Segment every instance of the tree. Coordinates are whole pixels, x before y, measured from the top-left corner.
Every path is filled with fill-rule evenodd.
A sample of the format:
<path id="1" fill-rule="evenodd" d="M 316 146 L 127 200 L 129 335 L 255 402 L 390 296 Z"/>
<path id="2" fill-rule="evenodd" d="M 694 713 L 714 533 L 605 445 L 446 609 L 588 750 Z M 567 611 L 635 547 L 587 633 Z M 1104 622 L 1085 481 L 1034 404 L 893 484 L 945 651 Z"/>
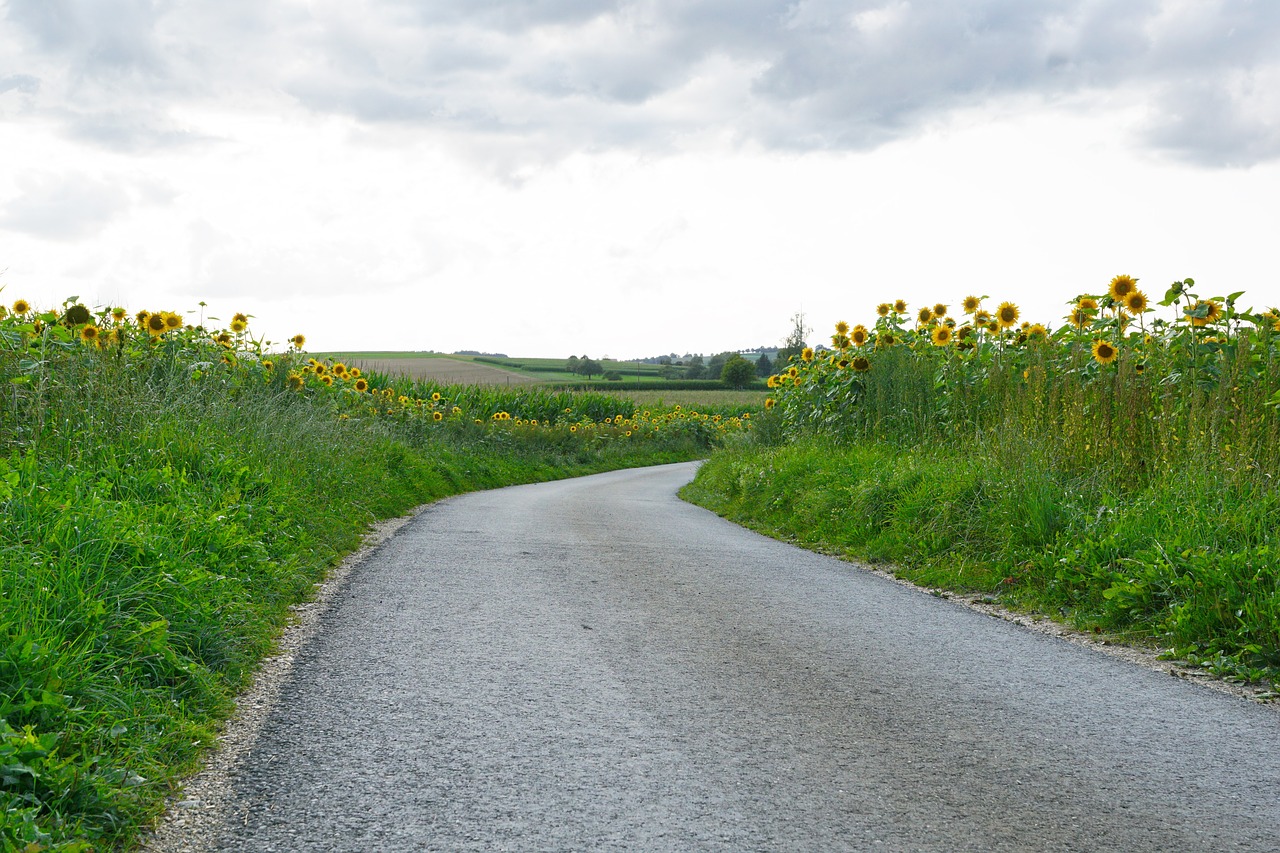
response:
<path id="1" fill-rule="evenodd" d="M 706 378 L 715 380 L 721 378 L 721 371 L 725 363 L 733 357 L 739 355 L 736 351 L 724 351 L 711 357 L 707 364 L 707 369 Z"/>
<path id="2" fill-rule="evenodd" d="M 756 362 L 755 369 L 756 376 L 763 378 L 770 376 L 773 372 L 773 364 L 765 353 L 762 352 Z"/>
<path id="3" fill-rule="evenodd" d="M 664 379 L 670 380 L 676 378 L 679 374 L 679 369 L 670 363 L 666 363 L 661 365 L 658 372 L 660 376 Z"/>
<path id="4" fill-rule="evenodd" d="M 685 375 L 687 379 L 702 379 L 706 373 L 706 368 L 703 362 L 701 355 L 694 355 L 687 363 Z"/>
<path id="5" fill-rule="evenodd" d="M 571 355 L 567 360 L 565 368 L 567 372 L 574 374 L 580 373 L 579 372 L 580 359 L 575 355 Z"/>
<path id="6" fill-rule="evenodd" d="M 793 327 L 787 338 L 783 347 L 778 351 L 775 369 L 785 368 L 793 356 L 798 357 L 807 345 L 806 339 L 812 329 L 806 326 L 803 312 L 797 312 L 792 318 Z"/>
<path id="7" fill-rule="evenodd" d="M 720 377 L 721 381 L 730 388 L 739 389 L 745 388 L 753 382 L 756 372 L 755 365 L 740 355 L 736 353 L 725 362 L 721 370 Z"/>
<path id="8" fill-rule="evenodd" d="M 578 362 L 578 368 L 577 372 L 589 379 L 594 375 L 603 373 L 603 368 L 600 363 L 584 355 Z"/>

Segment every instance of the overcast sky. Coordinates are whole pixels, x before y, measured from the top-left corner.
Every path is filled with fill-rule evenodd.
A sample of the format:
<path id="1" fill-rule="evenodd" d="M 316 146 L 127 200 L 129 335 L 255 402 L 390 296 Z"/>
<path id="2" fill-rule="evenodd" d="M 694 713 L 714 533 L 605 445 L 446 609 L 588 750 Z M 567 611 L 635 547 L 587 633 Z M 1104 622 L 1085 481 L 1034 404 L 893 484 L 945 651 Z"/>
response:
<path id="1" fill-rule="evenodd" d="M 0 0 L 0 301 L 25 298 L 45 307 L 77 294 L 85 303 L 138 309 L 252 313 L 254 329 L 276 341 L 302 331 L 313 349 L 474 349 L 524 355 L 638 356 L 778 344 L 800 310 L 823 340 L 837 320 L 869 322 L 879 301 L 956 304 L 969 293 L 1016 301 L 1028 318 L 1060 325 L 1067 300 L 1128 272 L 1157 300 L 1172 280 L 1194 276 L 1203 296 L 1245 290 L 1245 307 L 1280 303 L 1280 2 L 1250 0 L 281 0 Z"/>

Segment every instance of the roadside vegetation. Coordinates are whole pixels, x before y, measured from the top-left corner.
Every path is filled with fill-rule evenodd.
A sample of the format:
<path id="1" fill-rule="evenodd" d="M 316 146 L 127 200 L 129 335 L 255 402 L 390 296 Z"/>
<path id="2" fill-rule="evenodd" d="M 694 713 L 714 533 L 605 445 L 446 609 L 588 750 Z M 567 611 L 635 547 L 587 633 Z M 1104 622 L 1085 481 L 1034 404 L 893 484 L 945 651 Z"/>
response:
<path id="1" fill-rule="evenodd" d="M 248 315 L 189 324 L 179 313 L 84 307 L 73 298 L 52 311 L 17 300 L 0 310 L 0 762 L 0 850 L 82 850 L 124 847 L 156 816 L 177 777 L 194 768 L 290 613 L 374 522 L 459 491 L 705 456 L 725 435 L 744 432 L 753 420 L 746 409 L 707 411 L 638 405 L 615 395 L 436 384 L 373 373 L 306 354 L 301 334 L 278 353 L 251 334 Z"/>
<path id="2" fill-rule="evenodd" d="M 805 544 L 872 561 L 888 561 L 904 576 L 926 585 L 984 593 L 1010 606 L 1047 613 L 1080 627 L 1162 647 L 1168 656 L 1197 664 L 1229 679 L 1276 684 L 1280 665 L 1280 311 L 1240 311 L 1239 294 L 1201 298 L 1192 279 L 1174 283 L 1154 305 L 1130 276 L 1116 276 L 1104 291 L 1075 297 L 1061 326 L 1024 320 L 1016 304 L 970 295 L 956 309 L 940 303 L 912 311 L 902 302 L 881 304 L 867 325 L 836 324 L 829 350 L 807 349 L 770 379 L 766 413 L 750 436 L 701 467 L 686 496 L 737 520 Z"/>

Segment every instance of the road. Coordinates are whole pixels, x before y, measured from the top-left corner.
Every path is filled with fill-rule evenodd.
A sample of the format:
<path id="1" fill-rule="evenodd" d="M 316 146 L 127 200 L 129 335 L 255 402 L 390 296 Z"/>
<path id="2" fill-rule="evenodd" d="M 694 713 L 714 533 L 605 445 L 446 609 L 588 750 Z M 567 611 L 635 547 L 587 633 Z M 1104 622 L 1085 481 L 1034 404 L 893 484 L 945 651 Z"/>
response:
<path id="1" fill-rule="evenodd" d="M 214 849 L 239 851 L 562 850 L 1191 851 L 1280 851 L 1280 714 L 967 609 L 841 562 L 747 532 L 675 497 L 695 467 L 674 465 L 466 495 L 428 507 L 359 567 L 298 659 L 247 760 L 234 769 L 230 808 Z"/>

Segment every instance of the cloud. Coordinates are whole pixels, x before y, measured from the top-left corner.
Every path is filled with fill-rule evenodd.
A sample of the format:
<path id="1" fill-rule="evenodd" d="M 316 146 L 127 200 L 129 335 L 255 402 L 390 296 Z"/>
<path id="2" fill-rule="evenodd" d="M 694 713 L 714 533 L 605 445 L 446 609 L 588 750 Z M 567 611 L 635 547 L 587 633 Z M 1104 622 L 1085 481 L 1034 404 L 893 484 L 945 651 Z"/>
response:
<path id="1" fill-rule="evenodd" d="M 17 182 L 19 193 L 16 197 L 0 201 L 0 228 L 23 233 L 49 240 L 73 240 L 89 236 L 100 231 L 119 214 L 131 206 L 130 195 L 118 185 L 101 181 L 84 175 L 39 173 L 22 176 Z"/>
<path id="2" fill-rule="evenodd" d="M 1204 165 L 1247 165 L 1279 157 L 1280 104 L 1269 93 L 1280 65 L 1280 4 L 1251 0 L 795 0 L 529 0 L 320 0 L 304 5 L 229 0 L 215 5 L 128 0 L 8 0 L 8 19 L 24 33 L 26 50 L 6 79 L 38 80 L 48 108 L 68 114 L 67 131 L 115 148 L 187 143 L 172 108 L 190 102 L 241 103 L 282 92 L 309 112 L 350 116 L 359 122 L 484 138 L 477 152 L 503 145 L 535 157 L 612 148 L 662 150 L 710 134 L 785 150 L 861 150 L 901 138 L 963 110 L 992 103 L 1127 103 L 1142 126 L 1131 141 Z"/>

